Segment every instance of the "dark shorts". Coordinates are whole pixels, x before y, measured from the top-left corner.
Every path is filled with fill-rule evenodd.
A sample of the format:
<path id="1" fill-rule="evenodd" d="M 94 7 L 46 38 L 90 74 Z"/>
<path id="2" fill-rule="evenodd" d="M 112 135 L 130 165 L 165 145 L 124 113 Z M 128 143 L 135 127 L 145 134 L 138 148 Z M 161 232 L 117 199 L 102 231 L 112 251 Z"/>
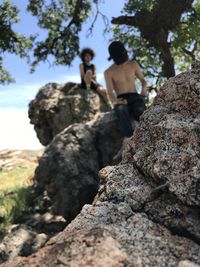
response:
<path id="1" fill-rule="evenodd" d="M 139 116 L 146 110 L 145 99 L 146 98 L 137 93 L 126 93 L 124 94 L 118 95 L 117 98 L 122 98 L 127 100 L 127 104 L 129 113 L 132 118 L 138 121 L 139 120 Z"/>
<path id="2" fill-rule="evenodd" d="M 90 88 L 93 90 L 97 90 L 98 87 L 102 87 L 103 86 L 98 83 L 95 83 L 91 82 L 91 84 Z M 86 89 L 87 89 L 86 84 L 87 83 L 83 82 L 81 84 L 81 88 Z"/>
<path id="3" fill-rule="evenodd" d="M 134 130 L 131 121 L 133 120 L 131 119 L 139 121 L 139 118 L 146 109 L 145 100 L 145 98 L 137 93 L 128 93 L 119 95 L 118 94 L 118 98 L 122 98 L 127 100 L 127 104 L 119 104 L 114 106 L 114 109 L 118 118 L 121 130 L 123 136 L 128 137 L 132 136 Z"/>

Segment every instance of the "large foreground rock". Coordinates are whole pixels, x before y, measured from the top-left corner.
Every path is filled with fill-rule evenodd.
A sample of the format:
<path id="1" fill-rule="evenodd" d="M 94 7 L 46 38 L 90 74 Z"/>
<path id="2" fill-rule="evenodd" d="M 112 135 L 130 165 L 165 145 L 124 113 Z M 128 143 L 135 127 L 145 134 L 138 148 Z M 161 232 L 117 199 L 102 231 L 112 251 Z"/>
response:
<path id="1" fill-rule="evenodd" d="M 126 164 L 115 167 L 107 167 L 100 172 L 102 184 L 99 194 L 99 198 L 95 206 L 89 205 L 85 205 L 81 212 L 64 231 L 50 240 L 45 247 L 35 254 L 26 258 L 15 258 L 15 260 L 2 266 L 6 267 L 39 266 L 47 266 L 52 267 L 56 266 L 79 267 L 125 267 L 123 266 L 132 267 L 149 267 L 156 266 L 160 267 L 169 266 L 179 267 L 188 266 L 199 266 L 200 262 L 200 246 L 190 239 L 176 235 L 172 233 L 164 227 L 152 221 L 148 217 L 143 211 L 141 206 L 147 198 L 152 187 L 145 182 L 143 175 L 131 164 Z M 133 210 L 138 208 L 138 213 Z"/>
<path id="2" fill-rule="evenodd" d="M 30 123 L 33 124 L 38 138 L 41 143 L 46 146 L 50 143 L 54 136 L 63 130 L 68 126 L 74 123 L 90 121 L 99 112 L 108 110 L 108 109 L 102 99 L 94 92 L 92 90 L 88 91 L 81 89 L 79 85 L 74 83 L 59 84 L 55 83 L 49 83 L 40 89 L 34 100 L 31 101 L 29 105 L 29 113 Z"/>
<path id="3" fill-rule="evenodd" d="M 150 219 L 164 225 L 174 233 L 191 238 L 200 245 L 200 141 L 200 63 L 196 62 L 191 70 L 168 80 L 160 90 L 153 104 L 144 114 L 133 136 L 130 140 L 124 152 L 123 162 L 133 163 L 136 168 L 142 172 L 148 184 L 152 186 L 152 191 L 149 195 L 149 199 L 144 204 L 143 209 L 148 215 Z"/>
<path id="4" fill-rule="evenodd" d="M 154 266 L 163 267 L 195 267 L 200 266 L 200 202 L 199 195 L 200 177 L 199 173 L 200 167 L 199 119 L 200 109 L 200 65 L 196 63 L 191 71 L 186 72 L 170 79 L 161 89 L 154 103 L 144 114 L 133 135 L 130 139 L 123 154 L 123 160 L 120 165 L 103 168 L 100 172 L 100 185 L 98 193 L 92 205 L 85 205 L 79 215 L 68 225 L 64 231 L 53 238 L 38 252 L 26 258 L 18 258 L 4 266 L 8 267 L 31 266 L 104 267 L 124 266 L 131 267 L 150 267 Z"/>
<path id="5" fill-rule="evenodd" d="M 57 135 L 46 149 L 39 162 L 39 166 L 36 170 L 35 177 L 37 181 L 37 188 L 47 192 L 48 195 L 52 201 L 55 212 L 70 220 L 76 216 L 85 203 L 91 203 L 98 189 L 99 184 L 98 171 L 103 167 L 112 163 L 113 158 L 120 148 L 122 141 L 122 139 L 115 116 L 111 113 L 98 114 L 95 119 L 87 123 L 73 124 Z"/>
<path id="6" fill-rule="evenodd" d="M 151 177 L 158 185 L 167 183 L 170 192 L 174 193 L 183 204 L 195 207 L 200 207 L 200 63 L 196 62 L 193 66 L 192 70 L 181 74 L 176 77 L 169 79 L 160 90 L 156 98 L 154 103 L 144 115 L 139 126 L 136 130 L 125 155 L 124 160 L 134 162 L 140 170 L 144 172 L 146 177 Z"/>

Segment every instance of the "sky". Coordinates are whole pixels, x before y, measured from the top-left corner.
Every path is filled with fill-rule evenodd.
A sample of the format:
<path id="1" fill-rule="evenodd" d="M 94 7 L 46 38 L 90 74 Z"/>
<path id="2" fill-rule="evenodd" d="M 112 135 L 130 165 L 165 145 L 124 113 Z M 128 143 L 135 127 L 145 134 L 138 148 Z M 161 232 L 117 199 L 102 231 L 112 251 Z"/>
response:
<path id="1" fill-rule="evenodd" d="M 50 67 L 48 63 L 40 63 L 33 74 L 30 74 L 30 67 L 25 60 L 13 55 L 5 54 L 4 57 L 4 65 L 6 68 L 15 79 L 15 83 L 8 85 L 0 85 L 0 150 L 7 149 L 39 149 L 42 147 L 37 138 L 33 126 L 29 123 L 28 112 L 28 104 L 35 96 L 39 89 L 47 83 L 51 82 L 64 83 L 70 81 L 80 83 L 79 70 L 80 58 L 77 56 L 72 63 L 72 67 L 64 66 L 58 66 Z M 105 37 L 103 34 L 104 24 L 102 19 L 99 17 L 95 24 L 92 36 L 87 37 L 87 32 L 93 20 L 92 14 L 84 26 L 80 36 L 80 48 L 88 46 L 95 50 L 96 56 L 93 61 L 97 68 L 98 78 L 98 82 L 104 85 L 103 72 L 111 63 L 107 60 L 108 56 L 108 51 L 107 49 L 111 35 L 107 34 Z M 11 2 L 17 5 L 20 10 L 20 14 L 21 22 L 15 25 L 15 30 L 28 36 L 31 33 L 39 33 L 41 37 L 45 35 L 45 31 L 38 28 L 36 20 L 25 10 L 26 0 L 12 0 Z M 104 4 L 100 5 L 101 11 L 110 19 L 112 17 L 119 16 L 125 1 L 126 0 L 106 0 Z"/>

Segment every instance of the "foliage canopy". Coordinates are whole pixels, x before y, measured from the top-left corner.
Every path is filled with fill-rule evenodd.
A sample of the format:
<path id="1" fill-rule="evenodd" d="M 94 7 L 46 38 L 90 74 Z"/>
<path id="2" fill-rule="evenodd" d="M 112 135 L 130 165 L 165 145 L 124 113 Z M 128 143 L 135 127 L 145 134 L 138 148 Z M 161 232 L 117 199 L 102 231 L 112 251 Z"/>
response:
<path id="1" fill-rule="evenodd" d="M 5 52 L 10 52 L 8 53 L 16 54 L 23 58 L 28 56 L 27 51 L 32 48 L 32 44 L 33 38 L 32 37 L 28 38 L 27 38 L 23 35 L 16 32 L 12 29 L 13 24 L 19 22 L 19 18 L 18 15 L 19 11 L 16 6 L 12 5 L 9 0 L 4 0 L 2 4 L 0 6 L 0 83 L 10 82 L 13 81 L 8 72 L 3 66 L 3 56 Z"/>
<path id="2" fill-rule="evenodd" d="M 168 78 L 174 75 L 176 71 L 181 71 L 187 68 L 191 61 L 199 57 L 200 49 L 200 1 L 190 0 L 125 0 L 124 7 L 121 16 L 112 19 L 113 29 L 113 39 L 121 39 L 127 46 L 131 57 L 139 61 L 148 77 L 155 78 L 156 83 L 161 82 L 163 78 Z M 3 67 L 3 56 L 6 52 L 11 53 L 28 58 L 29 51 L 33 52 L 32 70 L 34 70 L 39 62 L 48 60 L 49 56 L 53 61 L 53 64 L 60 65 L 69 65 L 79 52 L 79 36 L 82 29 L 82 26 L 91 14 L 94 5 L 98 6 L 100 2 L 105 5 L 108 0 L 28 0 L 27 10 L 37 18 L 38 26 L 46 31 L 46 36 L 42 41 L 40 36 L 31 36 L 27 37 L 14 31 L 12 26 L 20 20 L 18 16 L 19 10 L 8 0 L 4 0 L 0 6 L 0 83 L 10 82 L 12 79 L 9 75 L 8 71 Z M 97 14 L 93 14 L 95 23 L 96 16 L 102 13 L 98 9 Z"/>

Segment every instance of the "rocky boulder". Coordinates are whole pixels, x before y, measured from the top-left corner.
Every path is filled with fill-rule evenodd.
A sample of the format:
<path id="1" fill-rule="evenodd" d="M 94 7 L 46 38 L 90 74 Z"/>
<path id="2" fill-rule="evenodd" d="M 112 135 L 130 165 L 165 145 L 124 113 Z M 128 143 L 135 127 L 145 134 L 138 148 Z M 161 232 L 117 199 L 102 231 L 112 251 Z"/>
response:
<path id="1" fill-rule="evenodd" d="M 200 246 L 194 241 L 188 238 L 176 235 L 165 227 L 152 221 L 144 211 L 143 207 L 152 189 L 152 188 L 144 178 L 143 174 L 138 171 L 131 163 L 123 165 L 103 168 L 100 173 L 101 179 L 101 185 L 98 200 L 94 205 L 85 205 L 81 212 L 66 228 L 63 232 L 54 237 L 39 251 L 31 256 L 24 258 L 19 257 L 12 261 L 1 266 L 4 267 L 41 266 L 50 266 L 89 267 L 93 266 L 104 267 L 121 267 L 125 266 L 130 267 L 135 266 L 140 267 L 144 266 L 150 267 L 155 266 L 162 267 L 166 266 L 183 267 L 196 267 L 200 265 Z"/>
<path id="2" fill-rule="evenodd" d="M 43 214 L 37 213 L 31 214 L 27 220 L 24 220 L 23 224 L 13 224 L 7 229 L 7 233 L 1 241 L 0 246 L 0 264 L 6 261 L 11 260 L 18 255 L 23 256 L 27 256 L 35 252 L 45 244 L 52 236 L 61 231 L 65 228 L 66 224 L 65 220 L 60 216 L 55 216 L 47 212 Z"/>
<path id="3" fill-rule="evenodd" d="M 54 237 L 38 252 L 26 258 L 17 258 L 13 261 L 3 265 L 4 267 L 33 266 L 54 266 L 87 267 L 91 266 L 106 267 L 124 266 L 131 267 L 153 266 L 192 267 L 200 266 L 200 233 L 199 176 L 200 163 L 199 158 L 200 145 L 199 141 L 200 75 L 200 65 L 197 61 L 191 70 L 168 80 L 161 89 L 153 104 L 144 114 L 133 135 L 130 139 L 123 153 L 123 161 L 118 166 L 108 166 L 99 171 L 100 183 L 98 193 L 92 205 L 85 205 L 80 213 L 66 228 L 63 232 Z M 54 154 L 54 161 L 58 154 Z"/>
<path id="4" fill-rule="evenodd" d="M 168 80 L 160 90 L 153 104 L 143 116 L 141 120 L 140 124 L 131 140 L 124 157 L 124 161 L 130 161 L 135 163 L 138 168 L 144 172 L 145 176 L 156 183 L 157 185 L 166 184 L 171 192 L 185 205 L 196 207 L 200 207 L 200 63 L 196 62 L 193 66 L 192 70 L 188 71 Z"/>
<path id="5" fill-rule="evenodd" d="M 87 91 L 80 88 L 80 85 L 73 83 L 60 84 L 54 83 L 49 83 L 40 89 L 34 100 L 31 101 L 29 105 L 29 113 L 30 123 L 33 124 L 38 138 L 41 143 L 46 146 L 50 143 L 54 136 L 63 130 L 68 126 L 74 123 L 85 122 L 90 120 L 99 112 L 108 110 L 107 106 L 100 97 L 96 93 L 91 90 Z"/>
<path id="6" fill-rule="evenodd" d="M 115 116 L 111 113 L 103 113 L 96 116 L 92 121 L 85 123 L 73 124 L 57 135 L 46 149 L 39 162 L 39 165 L 35 173 L 35 177 L 37 181 L 37 190 L 46 191 L 52 201 L 55 212 L 63 216 L 68 220 L 70 220 L 78 214 L 85 203 L 91 203 L 97 191 L 99 183 L 98 172 L 101 168 L 112 163 L 113 158 L 120 148 L 122 141 L 122 139 Z"/>

